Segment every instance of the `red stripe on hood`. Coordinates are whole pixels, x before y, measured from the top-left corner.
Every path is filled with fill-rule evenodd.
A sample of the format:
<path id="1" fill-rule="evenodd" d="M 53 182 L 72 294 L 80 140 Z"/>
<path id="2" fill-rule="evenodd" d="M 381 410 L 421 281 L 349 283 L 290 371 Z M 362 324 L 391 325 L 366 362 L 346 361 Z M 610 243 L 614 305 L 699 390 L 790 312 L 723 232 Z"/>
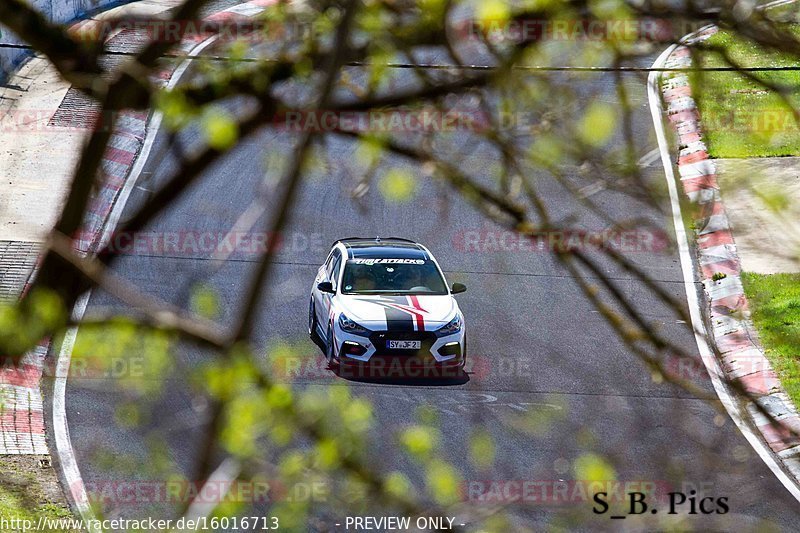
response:
<path id="1" fill-rule="evenodd" d="M 425 331 L 424 316 L 418 311 L 424 312 L 428 312 L 421 307 L 421 306 L 416 295 L 408 296 L 410 303 L 414 309 L 415 309 L 419 312 L 412 312 L 416 318 L 418 331 Z"/>

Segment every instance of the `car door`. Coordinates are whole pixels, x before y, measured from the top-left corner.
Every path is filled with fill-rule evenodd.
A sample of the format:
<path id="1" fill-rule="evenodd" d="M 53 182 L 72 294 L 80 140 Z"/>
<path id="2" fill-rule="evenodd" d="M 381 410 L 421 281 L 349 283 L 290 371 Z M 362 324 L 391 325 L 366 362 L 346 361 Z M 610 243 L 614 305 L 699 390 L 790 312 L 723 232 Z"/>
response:
<path id="1" fill-rule="evenodd" d="M 330 281 L 336 289 L 337 286 L 338 272 L 341 263 L 341 252 L 337 247 L 331 254 L 326 264 L 323 278 L 319 281 Z M 327 328 L 329 314 L 331 305 L 332 295 L 328 293 L 324 293 L 317 290 L 320 305 L 315 306 L 318 322 L 322 328 Z"/>
<path id="2" fill-rule="evenodd" d="M 320 323 L 320 316 L 322 316 L 321 312 L 324 306 L 322 298 L 322 294 L 317 287 L 319 283 L 326 280 L 328 270 L 332 264 L 333 256 L 333 249 L 328 255 L 323 264 L 319 267 L 313 283 L 311 292 L 314 312 L 317 323 Z"/>

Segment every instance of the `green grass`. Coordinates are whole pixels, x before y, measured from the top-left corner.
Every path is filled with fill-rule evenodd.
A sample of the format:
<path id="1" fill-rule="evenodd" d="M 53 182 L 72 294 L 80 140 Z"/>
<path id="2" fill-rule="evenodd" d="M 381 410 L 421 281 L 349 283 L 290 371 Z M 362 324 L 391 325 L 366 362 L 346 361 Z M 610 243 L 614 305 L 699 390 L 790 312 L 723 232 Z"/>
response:
<path id="1" fill-rule="evenodd" d="M 737 158 L 800 155 L 800 128 L 795 120 L 790 107 L 775 93 L 766 89 L 759 81 L 790 87 L 789 101 L 796 107 L 800 106 L 800 71 L 790 71 L 782 72 L 770 71 L 752 73 L 757 80 L 752 80 L 737 72 L 706 72 L 693 73 L 691 80 L 694 94 L 698 102 L 710 155 L 717 158 Z M 750 41 L 721 31 L 706 41 L 709 46 L 724 47 L 736 64 L 747 67 L 798 66 L 798 58 L 766 50 Z M 700 64 L 709 67 L 729 66 L 720 54 L 709 51 L 701 53 Z M 794 32 L 800 36 L 800 27 Z"/>
<path id="2" fill-rule="evenodd" d="M 782 384 L 796 406 L 800 406 L 800 274 L 781 274 L 763 275 L 743 272 L 742 279 L 749 302 L 754 322 L 767 357 L 779 376 Z"/>
<path id="3" fill-rule="evenodd" d="M 0 458 L 0 517 L 9 520 L 29 520 L 35 525 L 41 516 L 54 520 L 72 518 L 71 513 L 57 488 L 57 480 L 51 468 L 43 469 L 37 464 L 37 458 L 30 456 L 8 456 Z M 77 533 L 77 530 L 59 529 L 53 531 Z"/>

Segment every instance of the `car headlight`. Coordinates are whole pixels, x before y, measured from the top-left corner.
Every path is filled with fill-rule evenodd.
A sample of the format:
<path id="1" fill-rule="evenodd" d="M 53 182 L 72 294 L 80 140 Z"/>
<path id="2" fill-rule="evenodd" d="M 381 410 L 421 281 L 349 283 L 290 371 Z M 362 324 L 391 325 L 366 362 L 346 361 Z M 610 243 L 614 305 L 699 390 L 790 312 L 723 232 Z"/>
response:
<path id="1" fill-rule="evenodd" d="M 436 335 L 440 337 L 451 335 L 460 332 L 463 327 L 463 320 L 460 314 L 456 314 L 456 316 L 448 323 L 435 331 Z"/>
<path id="2" fill-rule="evenodd" d="M 339 317 L 338 323 L 342 330 L 349 333 L 357 335 L 366 336 L 370 334 L 370 330 L 367 329 L 350 319 L 343 313 Z"/>

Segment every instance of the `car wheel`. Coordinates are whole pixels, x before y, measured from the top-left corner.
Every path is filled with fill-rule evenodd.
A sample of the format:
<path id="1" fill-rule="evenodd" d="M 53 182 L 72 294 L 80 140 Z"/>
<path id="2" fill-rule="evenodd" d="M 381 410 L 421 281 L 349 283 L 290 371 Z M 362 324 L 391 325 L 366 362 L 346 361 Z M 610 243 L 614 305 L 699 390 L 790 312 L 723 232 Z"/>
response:
<path id="1" fill-rule="evenodd" d="M 311 298 L 309 306 L 309 324 L 308 329 L 310 337 L 313 339 L 317 336 L 317 325 L 315 309 L 313 298 Z"/>
<path id="2" fill-rule="evenodd" d="M 334 350 L 333 327 L 330 323 L 328 331 L 328 339 L 326 343 L 326 358 L 330 366 L 335 366 L 336 363 L 334 359 Z"/>

